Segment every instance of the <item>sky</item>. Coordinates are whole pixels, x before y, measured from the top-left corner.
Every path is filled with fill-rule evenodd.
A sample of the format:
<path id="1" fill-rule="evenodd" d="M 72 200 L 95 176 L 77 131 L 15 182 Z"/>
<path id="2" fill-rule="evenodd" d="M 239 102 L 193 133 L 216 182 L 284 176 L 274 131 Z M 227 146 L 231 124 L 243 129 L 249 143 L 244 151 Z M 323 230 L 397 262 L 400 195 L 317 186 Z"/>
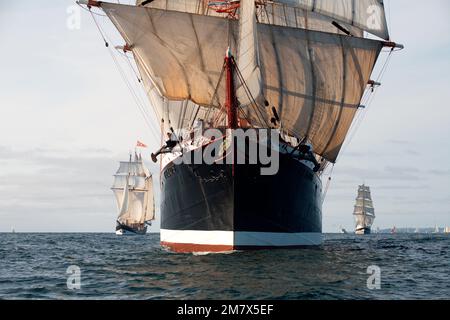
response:
<path id="1" fill-rule="evenodd" d="M 73 26 L 78 12 L 73 0 L 27 0 L 0 2 L 0 38 L 2 42 L 0 63 L 0 232 L 9 232 L 13 228 L 19 232 L 110 232 L 114 230 L 117 208 L 110 186 L 119 161 L 126 159 L 138 139 L 149 145 L 144 154 L 150 167 L 149 155 L 159 144 L 143 118 L 101 38 L 89 12 L 79 10 L 79 28 Z M 426 7 L 419 1 L 391 0 L 386 2 L 391 39 L 405 45 L 406 49 L 393 55 L 379 89 L 357 130 L 351 136 L 335 166 L 323 208 L 323 232 L 336 232 L 340 226 L 351 230 L 354 225 L 352 214 L 358 183 L 371 186 L 377 217 L 374 224 L 380 228 L 401 227 L 450 226 L 450 2 L 446 0 L 432 0 Z M 122 43 L 105 17 L 95 16 L 114 46 Z M 158 218 L 151 230 L 158 231 Z M 139 98 L 150 107 L 139 90 Z M 388 56 L 381 55 L 379 67 Z"/>

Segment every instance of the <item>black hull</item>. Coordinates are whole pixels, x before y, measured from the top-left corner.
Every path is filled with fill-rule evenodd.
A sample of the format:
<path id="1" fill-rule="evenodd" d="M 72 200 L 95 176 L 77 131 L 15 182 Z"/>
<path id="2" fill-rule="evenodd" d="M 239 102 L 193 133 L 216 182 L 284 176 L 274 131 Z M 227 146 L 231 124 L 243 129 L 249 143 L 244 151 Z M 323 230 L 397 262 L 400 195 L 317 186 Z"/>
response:
<path id="1" fill-rule="evenodd" d="M 322 186 L 319 177 L 306 165 L 286 154 L 280 154 L 280 167 L 277 174 L 264 176 L 260 174 L 261 165 L 202 164 L 198 165 L 182 164 L 178 165 L 168 164 L 161 173 L 161 244 L 173 250 L 183 252 L 200 251 L 226 251 L 230 250 L 275 247 L 297 247 L 320 244 L 322 228 Z M 187 238 L 181 239 L 183 231 Z"/>
<path id="2" fill-rule="evenodd" d="M 367 235 L 371 234 L 371 228 L 369 227 L 367 227 L 362 229 L 358 229 L 354 232 L 357 234 L 362 235 Z"/>
<path id="3" fill-rule="evenodd" d="M 147 230 L 147 226 L 146 226 L 142 229 L 133 228 L 133 227 L 117 222 L 116 228 L 116 232 L 119 230 L 123 230 L 123 231 L 132 233 L 138 235 L 145 235 Z"/>

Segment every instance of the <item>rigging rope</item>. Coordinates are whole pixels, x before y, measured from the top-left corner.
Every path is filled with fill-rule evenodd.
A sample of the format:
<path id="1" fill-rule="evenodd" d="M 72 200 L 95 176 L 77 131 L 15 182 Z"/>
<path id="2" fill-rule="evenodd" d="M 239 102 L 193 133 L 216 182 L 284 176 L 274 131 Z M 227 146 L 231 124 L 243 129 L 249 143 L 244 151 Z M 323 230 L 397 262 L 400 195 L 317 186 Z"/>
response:
<path id="1" fill-rule="evenodd" d="M 256 110 L 257 112 L 256 114 L 260 123 L 265 123 L 266 127 L 270 127 L 270 126 L 267 122 L 256 101 L 252 95 L 249 88 L 248 87 L 233 57 L 232 61 L 234 65 L 237 72 L 238 77 L 242 84 L 244 89 L 247 96 L 251 101 L 253 106 Z M 262 117 L 263 121 L 260 121 Z"/>
<path id="2" fill-rule="evenodd" d="M 76 4 L 83 9 L 83 10 L 88 11 L 92 14 L 94 14 L 102 17 L 106 17 L 108 15 L 104 14 L 100 14 L 95 12 L 93 12 L 89 9 L 88 9 L 83 6 L 77 1 L 76 0 Z"/>
<path id="3" fill-rule="evenodd" d="M 157 133 L 160 129 L 155 123 L 154 121 L 151 121 L 152 117 L 148 110 L 148 109 L 152 109 L 154 113 L 154 115 L 157 121 L 159 120 L 158 117 L 159 119 L 157 112 L 150 102 L 151 108 L 147 108 L 146 103 L 142 101 L 147 101 L 148 98 L 144 92 L 144 96 L 141 95 L 143 95 L 143 91 L 138 89 L 137 92 L 131 87 L 130 90 L 134 92 L 138 98 L 140 106 L 141 106 L 142 112 L 144 112 L 149 121 L 150 124 Z M 121 54 L 126 58 L 128 65 L 133 72 L 136 78 L 134 78 L 138 81 L 137 86 L 137 87 L 142 88 L 140 84 L 143 84 L 143 80 L 138 73 L 134 68 L 132 65 L 130 61 L 131 60 L 129 56 L 125 54 Z M 121 53 L 119 49 L 118 51 L 120 53 Z"/>
<path id="4" fill-rule="evenodd" d="M 141 114 L 144 119 L 145 124 L 149 127 L 150 131 L 153 135 L 158 141 L 159 135 L 153 124 L 150 119 L 150 116 L 146 113 L 145 108 L 142 104 L 141 100 L 133 89 L 132 85 L 131 85 L 126 76 L 115 56 L 114 53 L 109 46 L 106 35 L 96 20 L 91 10 L 89 9 L 92 18 L 108 50 L 108 52 L 111 56 L 115 65 L 115 66 L 130 92 Z"/>
<path id="5" fill-rule="evenodd" d="M 212 96 L 210 105 L 211 107 L 207 112 L 205 116 L 205 120 L 207 120 L 209 116 L 212 109 L 213 103 L 214 101 L 217 97 L 218 91 L 221 81 L 222 81 L 225 70 L 225 63 L 224 61 L 223 66 L 221 72 L 219 76 L 219 79 L 214 91 L 213 96 Z M 219 102 L 221 101 L 218 101 L 219 107 L 219 113 L 225 107 Z M 215 113 L 214 113 L 212 118 L 214 119 L 215 117 Z M 200 105 L 196 115 L 197 116 L 199 109 L 200 111 Z M 195 118 L 194 117 L 192 124 L 192 126 L 195 120 Z M 217 111 L 218 110 L 214 111 L 217 112 Z"/>
<path id="6" fill-rule="evenodd" d="M 333 164 L 331 169 L 330 172 L 325 189 L 323 195 L 322 200 L 322 204 L 324 203 L 326 196 L 330 186 L 332 180 L 332 176 L 334 168 L 334 164 Z"/>
<path id="7" fill-rule="evenodd" d="M 137 95 L 133 89 L 119 63 L 111 50 L 109 50 L 109 52 L 115 64 L 116 68 L 119 72 L 123 80 L 130 91 L 131 94 L 141 114 L 144 119 L 144 121 L 149 128 L 155 139 L 158 140 L 158 134 L 154 131 L 155 129 L 153 125 L 152 127 L 152 123 L 149 117 L 145 111 L 145 107 L 140 103 L 142 103 Z"/>
<path id="8" fill-rule="evenodd" d="M 350 133 L 349 137 L 347 141 L 344 145 L 340 153 L 341 156 L 347 149 L 356 134 L 364 119 L 375 97 L 378 92 L 378 88 L 375 88 L 373 94 L 370 89 L 364 93 L 361 104 L 365 106 L 364 110 L 359 111 L 354 121 L 353 121 L 349 131 Z M 395 51 L 394 48 L 390 50 L 389 54 L 376 79 L 376 82 L 380 82 L 383 77 L 392 58 L 392 53 Z"/>
<path id="9" fill-rule="evenodd" d="M 90 8 L 89 11 L 93 20 L 104 42 L 106 47 L 109 47 L 109 44 L 106 39 L 103 31 L 100 26 L 97 22 L 94 16 L 94 14 L 91 10 Z"/>
<path id="10" fill-rule="evenodd" d="M 125 53 L 119 51 L 121 50 L 118 50 L 119 52 L 120 53 L 125 57 L 130 68 L 133 72 L 136 77 L 137 80 L 140 84 L 142 81 L 142 79 L 138 73 L 132 65 L 130 61 L 130 57 Z"/>

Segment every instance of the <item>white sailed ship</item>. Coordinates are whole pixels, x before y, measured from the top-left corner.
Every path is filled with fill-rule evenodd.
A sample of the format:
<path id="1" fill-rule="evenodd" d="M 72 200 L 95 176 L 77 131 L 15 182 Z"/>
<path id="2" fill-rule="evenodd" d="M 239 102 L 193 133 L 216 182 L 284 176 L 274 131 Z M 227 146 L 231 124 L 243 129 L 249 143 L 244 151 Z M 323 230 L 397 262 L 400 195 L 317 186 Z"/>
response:
<path id="1" fill-rule="evenodd" d="M 355 234 L 362 235 L 371 233 L 371 228 L 375 218 L 375 214 L 372 200 L 370 190 L 368 186 L 363 185 L 358 187 L 358 195 L 356 199 L 356 204 L 354 208 L 354 213 L 356 224 Z"/>
<path id="2" fill-rule="evenodd" d="M 116 197 L 119 213 L 117 220 L 116 234 L 120 235 L 125 234 L 145 234 L 147 230 L 147 225 L 151 225 L 151 221 L 155 218 L 155 209 L 153 191 L 152 177 L 149 171 L 145 166 L 142 160 L 142 156 L 135 154 L 133 162 L 131 153 L 129 161 L 121 162 L 119 168 L 114 176 L 115 177 L 112 189 Z"/>
<path id="3" fill-rule="evenodd" d="M 450 234 L 450 227 L 446 226 L 444 230 L 444 233 L 449 234 Z"/>

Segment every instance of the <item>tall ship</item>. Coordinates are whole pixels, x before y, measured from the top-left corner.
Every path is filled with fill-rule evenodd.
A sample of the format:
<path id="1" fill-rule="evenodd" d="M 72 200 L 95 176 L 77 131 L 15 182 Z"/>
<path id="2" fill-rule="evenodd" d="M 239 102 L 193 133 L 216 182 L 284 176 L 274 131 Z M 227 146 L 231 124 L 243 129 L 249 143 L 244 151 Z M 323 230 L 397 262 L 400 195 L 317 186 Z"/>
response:
<path id="1" fill-rule="evenodd" d="M 155 219 L 155 210 L 152 177 L 149 171 L 144 164 L 142 158 L 141 154 L 135 153 L 133 160 L 131 153 L 128 161 L 120 162 L 119 168 L 114 176 L 114 182 L 111 188 L 115 196 L 119 213 L 116 222 L 116 235 L 137 234 L 142 235 L 146 233 L 147 227 Z"/>
<path id="2" fill-rule="evenodd" d="M 358 194 L 357 196 L 353 214 L 355 218 L 356 227 L 355 228 L 355 234 L 359 235 L 370 234 L 371 230 L 375 217 L 375 213 L 371 196 L 370 187 L 364 185 L 360 185 L 358 189 Z"/>
<path id="3" fill-rule="evenodd" d="M 161 212 L 160 244 L 176 252 L 218 252 L 234 250 L 308 246 L 322 244 L 322 205 L 326 191 L 321 180 L 328 176 L 339 154 L 356 115 L 364 109 L 363 104 L 380 82 L 371 76 L 382 49 L 392 52 L 403 47 L 391 41 L 387 26 L 383 0 L 317 0 L 313 1 L 293 0 L 232 0 L 217 1 L 195 0 L 138 0 L 134 5 L 88 0 L 79 0 L 91 10 L 102 10 L 114 25 L 123 39 L 115 48 L 132 60 L 155 114 L 165 142 L 161 148 L 152 154 L 152 159 L 160 163 Z M 236 132 L 245 133 L 244 146 L 234 143 Z M 105 39 L 104 29 L 98 28 L 109 50 L 115 50 Z M 213 161 L 205 160 L 205 153 L 213 157 Z M 251 160 L 256 149 L 258 154 L 256 161 Z M 271 154 L 269 162 L 261 154 Z"/>

